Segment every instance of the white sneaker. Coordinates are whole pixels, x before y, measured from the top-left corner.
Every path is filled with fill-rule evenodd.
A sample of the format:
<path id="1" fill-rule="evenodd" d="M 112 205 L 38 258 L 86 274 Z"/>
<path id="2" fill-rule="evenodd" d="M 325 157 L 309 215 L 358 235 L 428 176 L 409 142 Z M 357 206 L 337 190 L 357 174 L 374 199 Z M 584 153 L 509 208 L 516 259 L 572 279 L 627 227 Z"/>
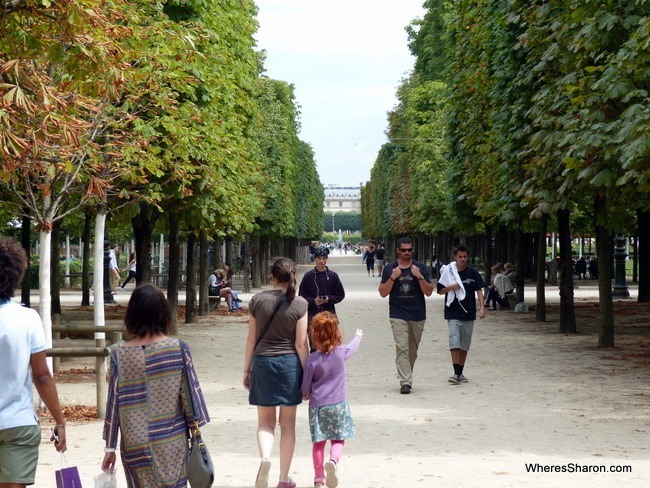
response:
<path id="1" fill-rule="evenodd" d="M 338 486 L 338 478 L 336 474 L 337 469 L 337 465 L 332 459 L 324 463 L 324 469 L 326 477 L 326 486 L 329 488 L 334 488 Z"/>
<path id="2" fill-rule="evenodd" d="M 261 462 L 260 465 L 255 483 L 255 488 L 268 488 L 268 483 L 269 475 L 271 464 L 270 460 L 268 458 L 264 458 Z"/>

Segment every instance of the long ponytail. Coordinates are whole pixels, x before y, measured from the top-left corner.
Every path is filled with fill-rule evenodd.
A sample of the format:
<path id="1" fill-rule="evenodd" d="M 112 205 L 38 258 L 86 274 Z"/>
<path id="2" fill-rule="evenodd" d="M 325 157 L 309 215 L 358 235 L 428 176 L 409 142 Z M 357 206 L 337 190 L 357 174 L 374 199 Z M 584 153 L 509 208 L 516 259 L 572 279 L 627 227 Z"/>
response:
<path id="1" fill-rule="evenodd" d="M 296 295 L 297 285 L 295 274 L 296 274 L 296 265 L 291 259 L 283 257 L 279 257 L 272 260 L 271 269 L 271 275 L 275 278 L 278 283 L 287 283 L 287 288 L 285 297 L 287 302 L 293 301 Z"/>

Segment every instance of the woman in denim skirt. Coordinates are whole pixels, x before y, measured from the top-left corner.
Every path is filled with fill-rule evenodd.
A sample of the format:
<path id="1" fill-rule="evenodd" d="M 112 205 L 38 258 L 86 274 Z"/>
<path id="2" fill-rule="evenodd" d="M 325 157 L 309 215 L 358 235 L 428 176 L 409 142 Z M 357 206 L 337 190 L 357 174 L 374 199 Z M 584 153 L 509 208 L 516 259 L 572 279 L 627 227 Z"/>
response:
<path id="1" fill-rule="evenodd" d="M 307 336 L 307 301 L 297 294 L 295 263 L 286 257 L 274 258 L 271 265 L 272 289 L 256 294 L 249 303 L 249 331 L 246 346 L 243 384 L 249 391 L 249 404 L 257 406 L 258 416 L 257 438 L 260 457 L 260 463 L 255 484 L 255 488 L 267 488 L 271 463 L 269 459 L 274 442 L 276 424 L 280 423 L 280 474 L 277 488 L 293 488 L 297 485 L 288 477 L 295 446 L 295 428 L 297 407 L 301 402 L 302 367 L 308 355 Z"/>

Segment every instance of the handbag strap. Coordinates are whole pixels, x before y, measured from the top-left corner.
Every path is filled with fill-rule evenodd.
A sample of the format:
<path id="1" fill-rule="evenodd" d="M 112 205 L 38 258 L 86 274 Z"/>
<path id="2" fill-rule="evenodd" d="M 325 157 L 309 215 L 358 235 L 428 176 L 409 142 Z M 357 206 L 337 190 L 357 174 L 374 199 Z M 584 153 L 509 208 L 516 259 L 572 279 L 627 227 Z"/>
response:
<path id="1" fill-rule="evenodd" d="M 286 300 L 286 297 L 283 295 L 278 301 L 276 305 L 272 314 L 268 320 L 256 341 L 253 351 L 254 352 L 264 336 L 270 327 L 272 321 L 279 309 Z"/>
<path id="2" fill-rule="evenodd" d="M 189 373 L 186 356 L 183 351 L 181 346 L 181 354 L 185 376 L 187 382 L 188 388 L 189 404 L 192 411 L 192 415 L 195 425 L 196 432 L 199 429 L 198 424 L 199 417 L 196 411 L 193 399 L 192 385 L 190 383 L 189 377 Z M 180 340 L 182 344 L 185 341 Z"/>

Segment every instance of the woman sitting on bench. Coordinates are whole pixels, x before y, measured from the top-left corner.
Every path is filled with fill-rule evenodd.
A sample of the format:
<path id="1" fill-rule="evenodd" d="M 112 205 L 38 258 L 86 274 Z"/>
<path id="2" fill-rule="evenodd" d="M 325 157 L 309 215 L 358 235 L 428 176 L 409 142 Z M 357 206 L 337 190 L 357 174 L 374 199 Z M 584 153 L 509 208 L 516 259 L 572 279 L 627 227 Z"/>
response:
<path id="1" fill-rule="evenodd" d="M 222 277 L 225 277 L 225 272 L 219 268 L 214 270 L 213 274 L 210 275 L 208 293 L 209 291 L 209 296 L 217 296 L 225 298 L 228 307 L 228 311 L 231 312 L 235 311 L 233 304 L 234 301 L 240 301 L 240 299 L 235 297 L 230 287 L 228 287 Z"/>

